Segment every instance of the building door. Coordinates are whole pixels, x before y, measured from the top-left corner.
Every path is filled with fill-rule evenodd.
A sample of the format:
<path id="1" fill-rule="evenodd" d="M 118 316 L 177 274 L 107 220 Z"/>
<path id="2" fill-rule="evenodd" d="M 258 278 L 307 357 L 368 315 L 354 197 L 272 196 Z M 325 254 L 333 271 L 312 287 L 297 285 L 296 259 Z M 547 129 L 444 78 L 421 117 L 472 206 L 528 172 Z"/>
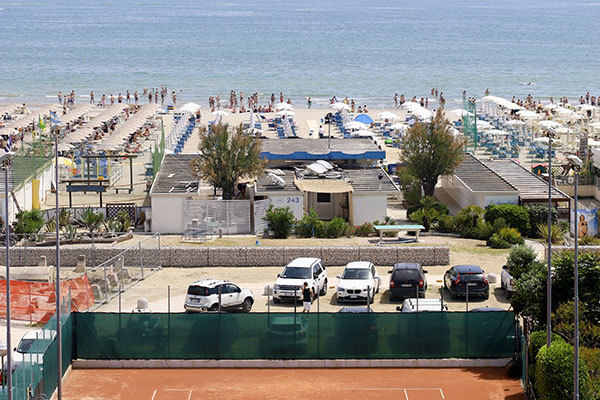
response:
<path id="1" fill-rule="evenodd" d="M 331 193 L 316 193 L 315 211 L 316 211 L 320 219 L 325 220 L 330 220 L 334 217 L 333 212 L 333 206 L 332 197 L 333 197 Z"/>

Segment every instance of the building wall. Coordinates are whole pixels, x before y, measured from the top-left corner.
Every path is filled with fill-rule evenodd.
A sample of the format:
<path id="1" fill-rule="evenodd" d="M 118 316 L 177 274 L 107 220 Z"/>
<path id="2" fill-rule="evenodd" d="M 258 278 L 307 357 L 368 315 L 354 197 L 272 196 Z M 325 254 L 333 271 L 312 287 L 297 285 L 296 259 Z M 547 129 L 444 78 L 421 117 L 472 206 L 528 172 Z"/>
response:
<path id="1" fill-rule="evenodd" d="M 153 195 L 151 198 L 152 213 L 151 228 L 152 232 L 169 233 L 183 233 L 184 229 L 183 207 L 184 201 L 184 197 L 168 196 L 164 197 L 159 195 Z"/>
<path id="2" fill-rule="evenodd" d="M 296 218 L 301 219 L 304 213 L 304 194 L 299 192 L 298 194 L 278 195 L 268 195 L 268 197 L 271 201 L 274 207 L 290 207 L 291 210 Z"/>
<path id="3" fill-rule="evenodd" d="M 488 205 L 493 204 L 518 204 L 519 199 L 517 194 L 506 194 L 502 195 L 484 195 L 484 204 L 483 209 Z"/>
<path id="4" fill-rule="evenodd" d="M 350 209 L 350 223 L 354 225 L 361 225 L 367 222 L 372 222 L 376 220 L 383 221 L 387 214 L 387 195 L 378 193 L 370 193 L 366 194 L 358 193 L 349 193 Z"/>
<path id="5" fill-rule="evenodd" d="M 441 186 L 460 207 L 463 208 L 473 205 L 483 208 L 491 204 L 518 204 L 518 192 L 498 194 L 473 192 L 461 181 L 454 176 L 445 176 L 441 178 Z"/>

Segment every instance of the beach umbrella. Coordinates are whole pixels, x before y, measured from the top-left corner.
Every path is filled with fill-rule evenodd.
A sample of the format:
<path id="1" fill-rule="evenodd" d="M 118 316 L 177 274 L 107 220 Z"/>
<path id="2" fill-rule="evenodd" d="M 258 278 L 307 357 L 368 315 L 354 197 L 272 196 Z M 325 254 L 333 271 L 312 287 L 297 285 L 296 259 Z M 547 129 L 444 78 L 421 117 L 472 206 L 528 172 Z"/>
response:
<path id="1" fill-rule="evenodd" d="M 294 116 L 295 114 L 295 112 L 286 110 L 283 110 L 276 113 L 275 116 Z"/>
<path id="2" fill-rule="evenodd" d="M 458 117 L 461 117 L 466 116 L 470 113 L 468 111 L 459 108 L 459 109 L 450 110 L 449 112 L 453 114 Z"/>
<path id="3" fill-rule="evenodd" d="M 527 124 L 523 121 L 519 120 L 510 120 L 506 122 L 505 125 L 512 126 L 521 126 Z"/>
<path id="4" fill-rule="evenodd" d="M 588 124 L 589 127 L 596 128 L 600 128 L 600 122 L 596 122 Z"/>
<path id="5" fill-rule="evenodd" d="M 348 129 L 365 129 L 367 126 L 368 125 L 358 121 L 350 121 L 349 123 L 345 124 L 345 128 Z"/>
<path id="6" fill-rule="evenodd" d="M 340 111 L 342 110 L 346 110 L 349 111 L 350 109 L 350 107 L 346 104 L 341 102 L 337 102 L 332 104 L 331 104 L 330 108 Z"/>
<path id="7" fill-rule="evenodd" d="M 196 103 L 191 102 L 183 105 L 181 109 L 182 112 L 187 112 L 194 113 L 198 111 L 201 107 L 200 105 Z"/>
<path id="8" fill-rule="evenodd" d="M 543 120 L 538 123 L 538 126 L 542 127 L 551 128 L 557 128 L 561 126 L 561 124 L 555 121 L 551 120 Z"/>
<path id="9" fill-rule="evenodd" d="M 551 110 L 556 108 L 557 106 L 557 105 L 553 103 L 548 103 L 550 104 L 546 104 L 544 107 L 545 110 Z"/>
<path id="10" fill-rule="evenodd" d="M 212 115 L 216 117 L 223 117 L 229 115 L 229 113 L 225 111 L 220 110 L 216 110 L 218 111 L 211 112 L 211 116 Z"/>
<path id="11" fill-rule="evenodd" d="M 510 134 L 509 132 L 497 129 L 491 129 L 486 131 L 487 133 L 498 136 L 505 136 Z"/>
<path id="12" fill-rule="evenodd" d="M 354 121 L 362 122 L 362 123 L 366 124 L 370 124 L 374 121 L 373 120 L 369 115 L 365 114 L 358 114 L 354 119 Z"/>
<path id="13" fill-rule="evenodd" d="M 574 132 L 572 129 L 563 126 L 556 128 L 556 132 L 560 134 L 570 134 Z"/>
<path id="14" fill-rule="evenodd" d="M 382 120 L 389 120 L 394 121 L 400 119 L 400 117 L 396 114 L 391 112 L 387 112 L 385 111 L 380 113 L 379 112 L 378 117 Z"/>
<path id="15" fill-rule="evenodd" d="M 522 118 L 527 119 L 540 119 L 542 116 L 539 114 L 538 114 L 535 112 L 527 110 L 520 110 L 522 111 L 518 111 L 518 115 Z"/>
<path id="16" fill-rule="evenodd" d="M 409 127 L 409 125 L 405 123 L 395 123 L 397 124 L 393 124 L 388 128 L 396 130 L 401 130 L 405 129 Z"/>
<path id="17" fill-rule="evenodd" d="M 275 109 L 279 111 L 284 110 L 292 110 L 293 108 L 294 107 L 290 104 L 286 103 L 278 103 L 274 106 L 275 108 Z"/>
<path id="18" fill-rule="evenodd" d="M 549 138 L 547 137 L 539 137 L 534 139 L 534 143 L 539 144 L 548 145 L 549 141 Z M 552 139 L 552 143 L 553 145 L 560 144 L 560 140 L 558 139 Z"/>
<path id="19" fill-rule="evenodd" d="M 353 132 L 352 131 L 352 136 L 368 137 L 372 137 L 374 134 L 374 133 L 368 130 L 364 129 L 360 129 L 360 130 Z"/>
<path id="20" fill-rule="evenodd" d="M 478 129 L 486 129 L 491 128 L 491 124 L 488 122 L 484 120 L 477 120 L 476 124 L 477 124 Z"/>

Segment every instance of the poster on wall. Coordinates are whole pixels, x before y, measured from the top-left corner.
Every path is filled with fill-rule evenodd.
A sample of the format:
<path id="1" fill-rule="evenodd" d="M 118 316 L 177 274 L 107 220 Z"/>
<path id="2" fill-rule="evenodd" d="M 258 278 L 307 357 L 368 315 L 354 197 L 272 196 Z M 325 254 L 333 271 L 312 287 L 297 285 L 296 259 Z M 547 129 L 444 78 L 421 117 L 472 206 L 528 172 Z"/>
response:
<path id="1" fill-rule="evenodd" d="M 598 214 L 596 209 L 591 210 L 585 209 L 578 209 L 577 212 L 577 221 L 574 221 L 575 214 L 573 209 L 571 212 L 571 233 L 574 233 L 575 229 L 576 225 L 579 238 L 586 236 L 594 236 L 598 234 Z"/>

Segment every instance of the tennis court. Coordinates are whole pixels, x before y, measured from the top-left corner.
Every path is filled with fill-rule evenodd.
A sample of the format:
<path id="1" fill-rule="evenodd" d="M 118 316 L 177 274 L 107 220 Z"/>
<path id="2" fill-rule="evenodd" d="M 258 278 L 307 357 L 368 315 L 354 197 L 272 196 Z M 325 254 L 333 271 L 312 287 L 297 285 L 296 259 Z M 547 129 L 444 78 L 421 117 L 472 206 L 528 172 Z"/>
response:
<path id="1" fill-rule="evenodd" d="M 501 400 L 525 400 L 519 380 L 507 378 L 504 368 L 349 368 L 345 369 L 73 369 L 66 378 L 63 387 L 63 399 L 94 400 L 98 399 L 181 400 L 202 400 L 207 398 L 230 399 L 330 399 L 334 398 L 351 399 L 446 400 L 456 399 L 465 400 Z"/>

